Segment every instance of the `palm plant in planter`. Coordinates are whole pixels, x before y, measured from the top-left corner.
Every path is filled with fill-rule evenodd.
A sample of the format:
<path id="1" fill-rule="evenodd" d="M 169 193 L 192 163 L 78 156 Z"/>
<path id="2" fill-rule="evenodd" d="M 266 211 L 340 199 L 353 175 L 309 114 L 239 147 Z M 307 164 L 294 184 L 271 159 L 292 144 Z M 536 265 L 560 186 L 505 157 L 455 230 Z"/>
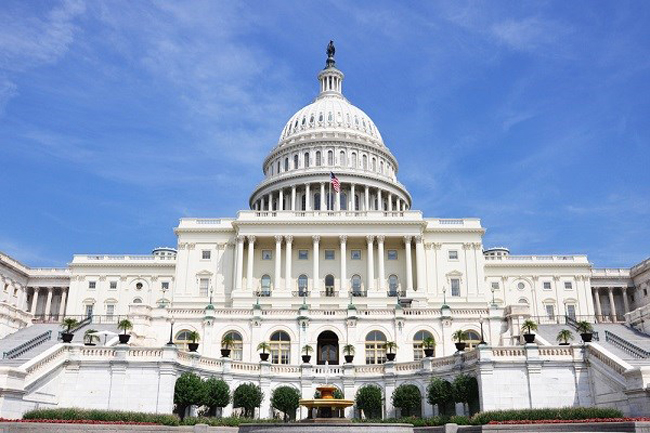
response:
<path id="1" fill-rule="evenodd" d="M 457 350 L 460 352 L 464 351 L 466 346 L 465 340 L 468 338 L 468 333 L 462 330 L 458 330 L 452 334 L 452 339 L 456 341 L 455 345 Z"/>
<path id="2" fill-rule="evenodd" d="M 534 343 L 535 341 L 535 334 L 532 332 L 538 329 L 538 325 L 533 320 L 529 319 L 528 319 L 523 322 L 522 329 L 524 332 L 523 336 L 526 343 Z"/>
<path id="3" fill-rule="evenodd" d="M 76 319 L 72 318 L 65 318 L 62 323 L 62 327 L 66 330 L 61 333 L 62 342 L 66 343 L 70 343 L 74 336 L 72 329 L 78 327 L 79 323 Z"/>
<path id="4" fill-rule="evenodd" d="M 88 329 L 84 334 L 84 344 L 87 346 L 95 346 L 95 341 L 99 341 L 99 336 L 95 334 L 97 331 L 93 329 Z"/>
<path id="5" fill-rule="evenodd" d="M 263 341 L 264 342 L 259 343 L 257 347 L 257 350 L 261 350 L 263 352 L 259 353 L 260 359 L 262 361 L 267 361 L 269 357 L 269 353 L 266 352 L 270 350 L 270 345 L 267 343 Z"/>
<path id="6" fill-rule="evenodd" d="M 222 357 L 229 357 L 231 352 L 231 348 L 234 344 L 234 340 L 231 334 L 227 334 L 222 338 L 221 343 L 221 353 Z"/>
<path id="7" fill-rule="evenodd" d="M 313 350 L 312 346 L 308 345 L 304 345 L 306 346 L 303 346 L 302 351 L 303 355 L 302 356 L 302 361 L 305 363 L 309 363 L 311 356 L 310 356 L 313 351 Z"/>
<path id="8" fill-rule="evenodd" d="M 593 337 L 593 326 L 590 322 L 586 321 L 581 321 L 577 323 L 576 329 L 578 333 L 580 333 L 583 342 L 591 342 Z"/>
<path id="9" fill-rule="evenodd" d="M 396 343 L 391 341 L 389 341 L 384 344 L 384 348 L 389 352 L 386 355 L 388 361 L 394 361 L 396 354 L 392 351 L 397 349 L 398 347 Z"/>
<path id="10" fill-rule="evenodd" d="M 117 327 L 118 329 L 123 331 L 123 333 L 118 335 L 120 345 L 121 344 L 127 344 L 130 338 L 130 335 L 126 333 L 128 332 L 126 331 L 133 329 L 133 325 L 132 322 L 127 319 L 123 319 L 118 323 Z"/>
<path id="11" fill-rule="evenodd" d="M 343 348 L 344 357 L 347 364 L 348 363 L 352 363 L 354 358 L 355 350 L 355 349 L 354 345 L 350 344 L 346 344 Z"/>
<path id="12" fill-rule="evenodd" d="M 188 347 L 190 352 L 196 352 L 199 346 L 200 334 L 196 331 L 191 331 L 188 333 L 188 337 L 191 341 L 191 343 L 188 343 Z"/>
<path id="13" fill-rule="evenodd" d="M 566 329 L 563 329 L 557 333 L 556 339 L 560 344 L 561 345 L 569 345 L 569 340 L 573 340 L 574 338 L 573 334 L 570 330 Z"/>
<path id="14" fill-rule="evenodd" d="M 424 349 L 425 358 L 426 357 L 433 357 L 434 353 L 434 349 L 436 344 L 435 339 L 432 337 L 426 337 L 422 342 Z"/>

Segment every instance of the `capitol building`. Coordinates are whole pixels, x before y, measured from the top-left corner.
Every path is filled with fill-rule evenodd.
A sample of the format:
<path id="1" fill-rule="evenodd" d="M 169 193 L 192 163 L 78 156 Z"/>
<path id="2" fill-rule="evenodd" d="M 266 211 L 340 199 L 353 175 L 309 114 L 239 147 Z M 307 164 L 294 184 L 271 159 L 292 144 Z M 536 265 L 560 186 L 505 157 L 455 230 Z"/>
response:
<path id="1" fill-rule="evenodd" d="M 280 384 L 294 386 L 307 399 L 326 378 L 350 398 L 366 383 L 383 389 L 385 417 L 398 415 L 390 400 L 391 392 L 402 383 L 416 384 L 423 394 L 422 416 L 432 416 L 438 409 L 426 403 L 426 387 L 432 376 L 451 380 L 462 372 L 478 379 L 481 409 L 562 406 L 616 406 L 633 415 L 650 415 L 650 259 L 630 269 L 596 269 L 585 255 L 511 255 L 507 247 L 483 245 L 484 228 L 478 218 L 439 218 L 422 215 L 406 186 L 399 181 L 399 165 L 389 146 L 371 118 L 344 97 L 344 77 L 330 48 L 325 68 L 319 71 L 316 98 L 293 115 L 281 129 L 278 142 L 262 162 L 263 177 L 249 196 L 249 207 L 228 218 L 182 218 L 175 230 L 177 246 L 154 248 L 151 255 L 75 255 L 65 269 L 32 268 L 0 253 L 0 345 L 5 354 L 0 372 L 0 413 L 6 418 L 36 407 L 79 407 L 172 412 L 174 380 L 184 371 L 225 378 L 233 389 L 240 383 L 255 382 L 266 394 L 258 416 L 270 417 L 269 393 Z M 74 317 L 83 323 L 71 345 L 56 339 L 63 317 Z M 134 324 L 129 345 L 117 344 L 115 324 L 126 317 Z M 584 345 L 573 326 L 583 319 L 592 323 L 598 339 Z M 527 318 L 539 323 L 535 344 L 523 344 L 521 325 Z M 97 346 L 84 346 L 80 338 L 89 327 L 106 333 Z M 569 345 L 558 345 L 555 336 L 563 327 L 572 330 L 577 338 Z M 456 351 L 454 332 L 466 331 L 466 351 Z M 200 335 L 198 352 L 187 351 L 193 331 Z M 259 344 L 268 343 L 269 361 L 260 361 Z M 221 356 L 223 338 L 232 341 L 230 356 Z M 303 362 L 304 346 L 313 348 L 310 362 Z M 434 340 L 432 357 L 425 354 L 426 341 Z"/>

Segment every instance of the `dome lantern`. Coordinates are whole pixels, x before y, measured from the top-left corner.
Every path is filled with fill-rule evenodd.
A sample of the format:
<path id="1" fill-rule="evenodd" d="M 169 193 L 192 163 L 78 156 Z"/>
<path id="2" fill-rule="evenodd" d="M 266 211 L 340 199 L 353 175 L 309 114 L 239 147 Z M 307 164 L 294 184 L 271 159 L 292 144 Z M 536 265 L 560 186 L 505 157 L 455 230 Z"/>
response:
<path id="1" fill-rule="evenodd" d="M 342 95 L 342 83 L 344 75 L 335 65 L 336 63 L 334 58 L 335 50 L 333 41 L 330 40 L 326 52 L 328 56 L 326 63 L 326 67 L 318 74 L 318 79 L 320 83 L 320 93 L 318 97 L 335 94 Z"/>

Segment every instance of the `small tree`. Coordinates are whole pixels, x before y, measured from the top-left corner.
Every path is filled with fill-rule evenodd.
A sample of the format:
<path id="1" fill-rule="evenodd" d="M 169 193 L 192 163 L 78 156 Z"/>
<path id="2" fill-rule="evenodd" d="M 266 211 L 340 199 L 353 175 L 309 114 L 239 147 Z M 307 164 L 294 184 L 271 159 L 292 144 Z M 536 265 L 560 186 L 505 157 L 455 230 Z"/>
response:
<path id="1" fill-rule="evenodd" d="M 177 412 L 181 419 L 183 419 L 186 411 L 189 406 L 203 404 L 205 399 L 204 392 L 204 383 L 198 375 L 188 372 L 184 372 L 177 380 L 175 384 L 174 395 L 174 403 L 176 404 Z"/>
<path id="2" fill-rule="evenodd" d="M 133 325 L 132 322 L 127 319 L 123 319 L 118 323 L 117 327 L 118 329 L 123 331 L 123 334 L 126 334 L 128 330 L 129 330 L 133 329 Z"/>
<path id="3" fill-rule="evenodd" d="M 229 333 L 223 337 L 221 341 L 221 345 L 222 349 L 227 349 L 227 350 L 231 349 L 234 343 L 234 340 L 231 333 Z"/>
<path id="4" fill-rule="evenodd" d="M 62 323 L 62 327 L 67 331 L 64 332 L 71 333 L 71 330 L 79 325 L 79 323 L 76 319 L 72 318 L 65 318 Z"/>
<path id="5" fill-rule="evenodd" d="M 295 388 L 288 386 L 280 386 L 273 391 L 271 398 L 271 406 L 284 414 L 283 418 L 285 422 L 287 422 L 295 417 L 296 410 L 299 406 L 299 401 L 301 397 L 300 393 Z"/>
<path id="6" fill-rule="evenodd" d="M 98 335 L 96 335 L 97 330 L 91 329 L 89 329 L 85 331 L 84 336 L 84 341 L 89 344 L 93 344 L 95 341 L 99 341 L 100 340 Z"/>
<path id="7" fill-rule="evenodd" d="M 561 329 L 563 330 L 559 331 L 556 337 L 556 341 L 561 342 L 566 344 L 569 340 L 573 340 L 574 338 L 573 334 L 570 330 L 566 329 Z"/>
<path id="8" fill-rule="evenodd" d="M 456 330 L 452 335 L 452 339 L 459 343 L 463 342 L 464 341 L 468 338 L 468 334 L 466 331 L 462 330 Z"/>
<path id="9" fill-rule="evenodd" d="M 200 336 L 198 332 L 199 331 L 190 331 L 188 334 L 187 338 L 193 342 L 191 343 L 197 343 L 195 342 L 200 341 Z"/>
<path id="10" fill-rule="evenodd" d="M 244 417 L 253 418 L 255 408 L 260 406 L 264 395 L 260 387 L 252 383 L 245 383 L 238 386 L 233 393 L 233 408 L 244 408 Z"/>
<path id="11" fill-rule="evenodd" d="M 262 351 L 263 354 L 268 353 L 266 352 L 270 350 L 270 345 L 267 343 L 263 341 L 264 342 L 259 343 L 256 349 Z"/>
<path id="12" fill-rule="evenodd" d="M 592 333 L 593 331 L 593 326 L 590 322 L 586 321 L 581 321 L 577 323 L 576 329 L 578 333 L 583 334 Z"/>
<path id="13" fill-rule="evenodd" d="M 347 344 L 343 347 L 343 351 L 345 355 L 349 356 L 353 356 L 355 353 L 355 348 L 353 344 Z"/>
<path id="14" fill-rule="evenodd" d="M 538 326 L 535 321 L 531 320 L 532 319 L 528 319 L 523 322 L 522 327 L 522 331 L 524 331 L 528 334 L 532 334 L 533 332 L 534 331 L 538 329 Z"/>
<path id="15" fill-rule="evenodd" d="M 434 338 L 432 337 L 426 337 L 426 338 L 422 340 L 423 347 L 427 349 L 432 349 L 436 346 L 436 342 Z"/>
<path id="16" fill-rule="evenodd" d="M 303 355 L 309 356 L 312 352 L 313 354 L 313 347 L 309 345 L 305 345 L 304 347 L 303 345 L 302 351 Z"/>
<path id="17" fill-rule="evenodd" d="M 230 390 L 228 384 L 224 381 L 215 377 L 210 377 L 204 384 L 204 399 L 201 404 L 208 407 L 210 416 L 217 416 L 217 408 L 222 408 L 228 405 L 230 401 Z"/>
<path id="18" fill-rule="evenodd" d="M 400 408 L 401 414 L 403 416 L 421 416 L 421 393 L 417 386 L 410 384 L 402 384 L 395 389 L 392 395 L 392 403 L 394 407 Z"/>
<path id="19" fill-rule="evenodd" d="M 358 409 L 363 411 L 363 412 L 367 418 L 381 418 L 382 400 L 382 393 L 380 388 L 374 385 L 366 385 L 358 390 L 355 396 L 355 403 Z"/>
<path id="20" fill-rule="evenodd" d="M 472 393 L 472 378 L 465 374 L 459 374 L 454 380 L 452 384 L 452 394 L 453 400 L 457 403 L 469 403 Z"/>
<path id="21" fill-rule="evenodd" d="M 398 349 L 398 345 L 394 342 L 393 341 L 389 341 L 384 344 L 384 348 L 389 352 L 387 353 L 393 353 L 394 350 Z"/>
<path id="22" fill-rule="evenodd" d="M 437 378 L 433 378 L 427 388 L 427 402 L 432 405 L 438 405 L 439 410 L 441 415 L 450 412 L 450 403 L 453 403 L 452 386 L 450 382 Z"/>

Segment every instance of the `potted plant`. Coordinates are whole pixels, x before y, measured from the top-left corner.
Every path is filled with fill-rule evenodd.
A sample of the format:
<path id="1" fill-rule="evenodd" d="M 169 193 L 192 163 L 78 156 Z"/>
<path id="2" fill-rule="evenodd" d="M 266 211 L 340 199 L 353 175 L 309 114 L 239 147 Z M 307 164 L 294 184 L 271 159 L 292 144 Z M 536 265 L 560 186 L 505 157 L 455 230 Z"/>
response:
<path id="1" fill-rule="evenodd" d="M 436 344 L 435 339 L 432 337 L 426 337 L 422 342 L 424 349 L 425 358 L 426 357 L 433 357 L 434 353 L 434 349 Z"/>
<path id="2" fill-rule="evenodd" d="M 305 345 L 304 347 L 303 345 L 302 351 L 303 355 L 302 356 L 302 361 L 305 363 L 309 363 L 311 358 L 310 354 L 313 352 L 313 348 L 309 345 Z"/>
<path id="3" fill-rule="evenodd" d="M 570 330 L 566 329 L 562 329 L 557 335 L 556 339 L 560 344 L 561 345 L 569 345 L 569 340 L 573 340 L 574 338 L 573 334 Z"/>
<path id="4" fill-rule="evenodd" d="M 70 343 L 74 336 L 72 329 L 78 327 L 79 323 L 76 319 L 72 318 L 65 318 L 62 323 L 62 327 L 66 330 L 61 333 L 62 342 L 66 343 Z"/>
<path id="5" fill-rule="evenodd" d="M 118 323 L 117 327 L 118 329 L 123 331 L 123 333 L 118 335 L 120 345 L 121 344 L 125 344 L 129 343 L 130 335 L 126 333 L 127 331 L 132 329 L 133 327 L 132 322 L 127 319 L 123 319 Z"/>
<path id="6" fill-rule="evenodd" d="M 398 348 L 397 344 L 395 342 L 389 341 L 384 344 L 384 348 L 389 352 L 386 355 L 388 361 L 394 361 L 396 354 L 392 351 Z"/>
<path id="7" fill-rule="evenodd" d="M 576 329 L 578 333 L 580 333 L 581 338 L 583 342 L 591 342 L 593 337 L 593 326 L 590 322 L 586 321 L 581 321 L 577 323 Z"/>
<path id="8" fill-rule="evenodd" d="M 188 333 L 188 337 L 191 341 L 191 343 L 188 343 L 188 347 L 190 352 L 196 352 L 199 346 L 200 334 L 196 331 L 191 331 Z"/>
<path id="9" fill-rule="evenodd" d="M 531 320 L 532 319 L 528 319 L 524 321 L 522 327 L 522 331 L 524 331 L 523 335 L 524 339 L 527 344 L 535 342 L 535 334 L 532 332 L 538 329 L 538 326 L 535 321 Z"/>
<path id="10" fill-rule="evenodd" d="M 267 361 L 269 357 L 269 353 L 266 352 L 270 350 L 270 348 L 269 344 L 263 341 L 264 342 L 259 343 L 257 347 L 257 350 L 261 350 L 263 352 L 259 353 L 260 359 L 262 361 Z"/>
<path id="11" fill-rule="evenodd" d="M 466 346 L 465 340 L 469 337 L 466 331 L 460 330 L 458 330 L 452 334 L 452 339 L 456 341 L 455 346 L 457 350 L 457 351 L 461 352 L 465 350 Z"/>
<path id="12" fill-rule="evenodd" d="M 222 357 L 229 357 L 231 352 L 231 347 L 232 347 L 234 343 L 234 338 L 233 340 L 232 334 L 229 333 L 223 337 L 221 341 L 221 353 Z"/>
<path id="13" fill-rule="evenodd" d="M 97 331 L 93 329 L 89 329 L 85 331 L 84 336 L 84 344 L 87 346 L 95 346 L 95 341 L 99 341 L 99 336 L 95 334 Z"/>
<path id="14" fill-rule="evenodd" d="M 350 344 L 346 344 L 343 348 L 344 357 L 347 364 L 348 363 L 352 363 L 354 358 L 355 350 L 355 349 L 354 345 Z"/>

